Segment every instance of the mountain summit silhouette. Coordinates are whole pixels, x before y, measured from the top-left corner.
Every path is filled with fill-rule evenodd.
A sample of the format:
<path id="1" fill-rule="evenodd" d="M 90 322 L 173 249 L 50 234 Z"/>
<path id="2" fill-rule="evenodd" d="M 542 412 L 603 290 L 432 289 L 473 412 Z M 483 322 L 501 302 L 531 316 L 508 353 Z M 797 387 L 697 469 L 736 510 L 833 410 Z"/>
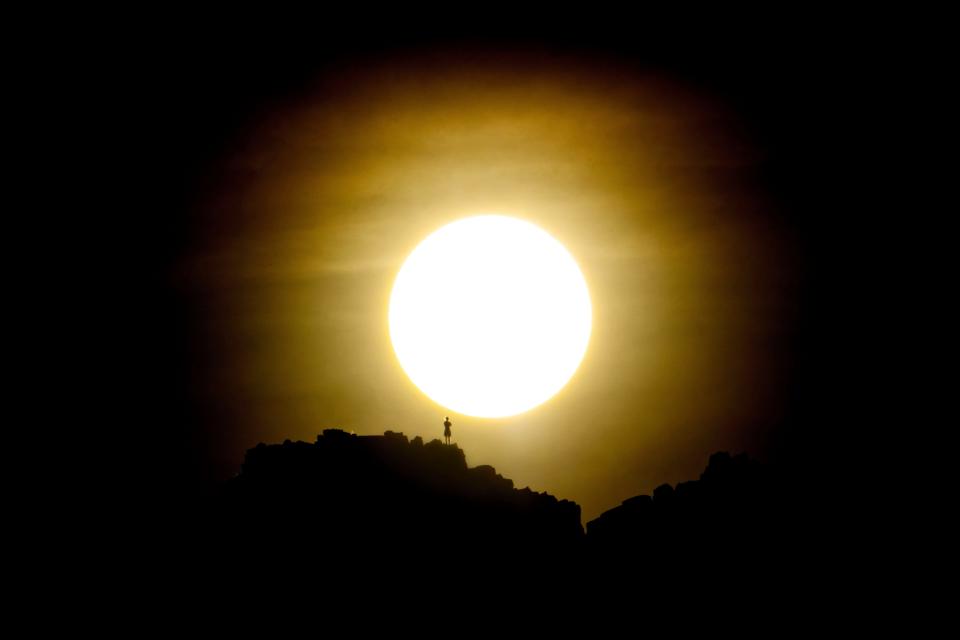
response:
<path id="1" fill-rule="evenodd" d="M 378 549 L 386 545 L 439 554 L 452 548 L 481 549 L 509 548 L 529 555 L 578 546 L 584 536 L 578 504 L 527 488 L 519 489 L 489 466 L 468 467 L 463 449 L 434 440 L 426 443 L 419 436 L 410 441 L 404 434 L 388 431 L 382 436 L 353 435 L 338 429 L 327 429 L 312 443 L 286 441 L 278 446 L 261 444 L 247 452 L 240 474 L 228 481 L 218 501 L 218 517 L 234 531 L 242 531 L 260 541 L 278 536 L 288 544 L 333 545 L 346 549 Z"/>
<path id="2" fill-rule="evenodd" d="M 358 435 L 328 428 L 311 442 L 285 440 L 282 444 L 260 444 L 247 451 L 239 473 L 221 485 L 219 492 L 175 522 L 172 536 L 157 533 L 154 547 L 158 573 L 168 574 L 185 589 L 252 589 L 263 595 L 274 586 L 306 583 L 337 591 L 366 592 L 372 580 L 395 593 L 417 584 L 470 586 L 520 584 L 584 598 L 618 589 L 623 582 L 686 588 L 692 580 L 718 580 L 724 584 L 768 584 L 798 572 L 816 551 L 802 521 L 815 521 L 796 499 L 781 470 L 741 455 L 715 452 L 698 480 L 657 487 L 650 495 L 635 495 L 582 526 L 579 504 L 527 488 L 519 488 L 489 465 L 470 467 L 460 447 L 389 431 L 380 436 Z"/>
<path id="3" fill-rule="evenodd" d="M 489 466 L 468 467 L 463 449 L 435 440 L 427 442 L 388 430 L 381 436 L 355 435 L 339 429 L 325 429 L 313 443 L 287 440 L 281 444 L 260 444 L 247 451 L 240 473 L 226 482 L 205 513 L 211 551 L 227 558 L 272 549 L 324 549 L 328 568 L 344 557 L 365 558 L 375 562 L 406 557 L 441 563 L 450 557 L 484 566 L 487 562 L 536 563 L 593 568 L 628 563 L 647 567 L 731 555 L 746 563 L 783 538 L 784 484 L 771 468 L 745 456 L 716 452 L 699 480 L 657 487 L 652 496 L 637 495 L 582 526 L 579 504 L 527 488 L 519 489 Z"/>

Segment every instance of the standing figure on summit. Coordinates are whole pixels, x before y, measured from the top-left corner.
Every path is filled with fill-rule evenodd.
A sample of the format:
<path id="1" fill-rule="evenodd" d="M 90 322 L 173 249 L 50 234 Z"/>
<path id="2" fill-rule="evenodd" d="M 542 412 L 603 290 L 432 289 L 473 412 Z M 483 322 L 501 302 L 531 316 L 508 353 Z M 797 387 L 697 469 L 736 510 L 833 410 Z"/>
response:
<path id="1" fill-rule="evenodd" d="M 452 424 L 448 415 L 443 423 L 445 428 L 444 431 L 444 436 L 446 444 L 450 445 L 450 438 L 452 434 L 451 431 L 451 426 Z"/>

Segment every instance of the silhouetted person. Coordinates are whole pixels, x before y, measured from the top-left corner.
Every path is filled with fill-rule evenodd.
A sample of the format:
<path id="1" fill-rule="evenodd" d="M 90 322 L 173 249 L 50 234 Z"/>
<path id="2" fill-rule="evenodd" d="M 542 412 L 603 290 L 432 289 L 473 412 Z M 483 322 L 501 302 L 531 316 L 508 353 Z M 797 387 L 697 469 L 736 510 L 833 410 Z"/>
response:
<path id="1" fill-rule="evenodd" d="M 445 428 L 444 431 L 444 436 L 446 444 L 450 445 L 450 439 L 452 434 L 451 429 L 452 424 L 447 415 L 443 424 Z"/>

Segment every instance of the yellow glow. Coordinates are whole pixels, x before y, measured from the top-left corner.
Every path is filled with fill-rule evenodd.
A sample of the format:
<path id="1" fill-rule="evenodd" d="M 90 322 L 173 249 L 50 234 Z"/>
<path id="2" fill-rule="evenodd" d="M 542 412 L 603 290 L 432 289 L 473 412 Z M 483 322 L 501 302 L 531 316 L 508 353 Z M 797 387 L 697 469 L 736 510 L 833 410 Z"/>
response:
<path id="1" fill-rule="evenodd" d="M 545 402 L 559 391 L 573 375 L 584 356 L 590 336 L 592 312 L 586 281 L 571 255 L 555 238 L 531 223 L 497 214 L 460 219 L 439 229 L 422 241 L 406 260 L 396 278 L 390 300 L 389 319 L 391 339 L 400 364 L 417 387 L 438 404 L 465 415 L 492 418 L 519 414 Z"/>

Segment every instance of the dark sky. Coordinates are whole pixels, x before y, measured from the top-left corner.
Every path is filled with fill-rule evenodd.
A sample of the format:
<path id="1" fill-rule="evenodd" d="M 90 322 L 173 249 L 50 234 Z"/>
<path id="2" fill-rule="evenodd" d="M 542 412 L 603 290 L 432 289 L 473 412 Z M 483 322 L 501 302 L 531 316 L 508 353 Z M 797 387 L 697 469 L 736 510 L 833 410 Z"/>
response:
<path id="1" fill-rule="evenodd" d="M 404 379 L 386 335 L 386 301 L 395 271 L 417 241 L 444 222 L 484 209 L 526 216 L 554 234 L 577 257 L 591 286 L 596 322 L 587 358 L 569 386 L 545 405 L 517 418 L 491 421 L 455 417 L 455 435 L 471 464 L 490 464 L 519 484 L 580 502 L 586 519 L 656 485 L 696 477 L 713 450 L 746 451 L 764 460 L 794 460 L 844 438 L 830 395 L 844 371 L 836 349 L 844 319 L 838 316 L 837 240 L 856 224 L 843 185 L 853 177 L 842 157 L 856 145 L 849 122 L 858 112 L 849 75 L 870 54 L 853 46 L 840 26 L 774 22 L 763 29 L 711 25 L 662 27 L 654 21 L 523 15 L 451 28 L 412 16 L 378 27 L 335 15 L 314 15 L 294 29 L 268 21 L 153 24 L 104 42 L 86 90 L 98 96 L 90 143 L 103 125 L 96 167 L 118 183 L 102 218 L 109 345 L 96 372 L 113 398 L 104 403 L 104 420 L 121 424 L 127 439 L 108 448 L 129 483 L 174 495 L 198 495 L 237 470 L 244 450 L 260 441 L 307 438 L 332 425 L 369 434 L 392 428 L 413 436 L 440 437 L 444 412 Z"/>

